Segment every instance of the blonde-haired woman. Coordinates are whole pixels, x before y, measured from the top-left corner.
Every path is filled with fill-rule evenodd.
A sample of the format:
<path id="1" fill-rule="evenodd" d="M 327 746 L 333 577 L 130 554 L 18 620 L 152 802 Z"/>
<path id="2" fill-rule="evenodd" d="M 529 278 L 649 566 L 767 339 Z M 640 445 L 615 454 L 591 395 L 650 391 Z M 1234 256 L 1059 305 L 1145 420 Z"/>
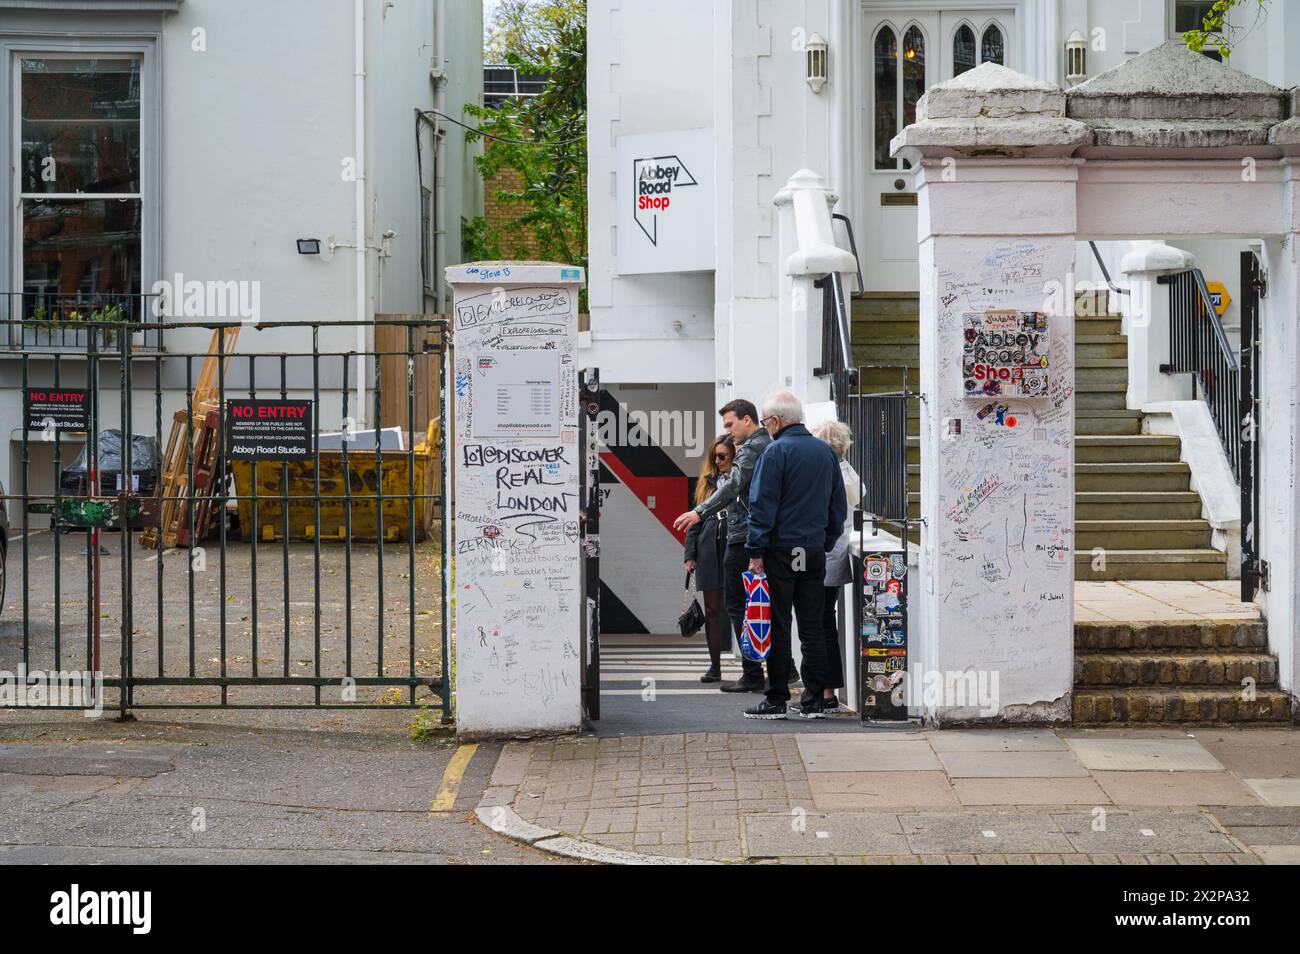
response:
<path id="1" fill-rule="evenodd" d="M 823 615 L 823 629 L 828 678 L 827 691 L 831 691 L 831 698 L 835 697 L 833 690 L 845 686 L 844 672 L 836 614 L 839 596 L 844 586 L 852 582 L 852 562 L 848 547 L 853 527 L 853 512 L 861 502 L 860 477 L 845 458 L 852 443 L 852 430 L 840 421 L 824 421 L 810 428 L 811 433 L 829 445 L 838 457 L 847 498 L 848 512 L 840 537 L 826 556 L 825 592 Z"/>
<path id="2" fill-rule="evenodd" d="M 724 508 L 690 527 L 685 539 L 685 564 L 687 571 L 695 573 L 696 587 L 704 601 L 706 641 L 710 657 L 710 668 L 699 678 L 702 683 L 718 682 L 721 678 L 720 659 L 725 626 L 729 628 L 731 624 L 724 611 L 723 576 L 723 560 L 726 548 L 727 513 Z M 734 454 L 734 446 L 730 436 L 719 436 L 712 441 L 701 465 L 701 471 L 695 487 L 694 504 L 701 504 L 712 495 L 720 479 L 731 470 Z"/>

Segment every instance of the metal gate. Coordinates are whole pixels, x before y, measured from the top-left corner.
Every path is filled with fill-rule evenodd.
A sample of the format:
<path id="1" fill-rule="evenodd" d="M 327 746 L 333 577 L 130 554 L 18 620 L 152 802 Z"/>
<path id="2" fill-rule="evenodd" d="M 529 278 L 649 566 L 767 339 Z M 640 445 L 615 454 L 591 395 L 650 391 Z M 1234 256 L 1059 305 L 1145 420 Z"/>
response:
<path id="1" fill-rule="evenodd" d="M 583 609 L 581 631 L 581 697 L 584 717 L 589 721 L 600 720 L 600 585 L 600 548 L 599 521 L 601 505 L 598 420 L 600 393 L 599 370 L 589 367 L 579 373 L 579 392 L 581 415 L 579 430 L 581 499 L 580 535 L 583 564 L 580 594 Z"/>
<path id="2" fill-rule="evenodd" d="M 449 721 L 451 696 L 446 536 L 447 324 L 431 315 L 368 322 L 151 323 L 78 322 L 74 347 L 52 335 L 25 313 L 7 324 L 27 414 L 11 471 L 19 478 L 3 497 L 10 527 L 7 554 L 10 595 L 0 619 L 0 670 L 57 675 L 49 684 L 95 681 L 93 701 L 126 717 L 133 708 L 336 708 L 427 707 Z M 42 700 L 5 698 L 2 704 L 88 709 L 86 696 L 56 692 Z"/>
<path id="3" fill-rule="evenodd" d="M 1267 293 L 1266 277 L 1261 263 L 1253 250 L 1241 253 L 1241 292 L 1243 299 L 1241 310 L 1240 392 L 1238 417 L 1241 432 L 1239 478 L 1241 494 L 1241 599 L 1251 603 L 1261 586 L 1267 587 L 1267 565 L 1260 557 L 1259 535 L 1260 469 L 1260 444 L 1257 431 L 1259 415 L 1260 301 Z"/>

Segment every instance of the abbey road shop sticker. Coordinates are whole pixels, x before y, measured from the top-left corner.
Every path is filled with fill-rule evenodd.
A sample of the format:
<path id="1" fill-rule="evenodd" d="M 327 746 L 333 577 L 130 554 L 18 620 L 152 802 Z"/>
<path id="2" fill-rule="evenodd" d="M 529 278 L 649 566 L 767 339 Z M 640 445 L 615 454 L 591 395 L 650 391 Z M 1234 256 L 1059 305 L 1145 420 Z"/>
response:
<path id="1" fill-rule="evenodd" d="M 231 459 L 254 461 L 292 461 L 310 458 L 314 451 L 314 402 L 310 400 L 290 400 L 236 399 L 227 401 L 226 428 L 226 456 Z"/>
<path id="2" fill-rule="evenodd" d="M 84 389 L 50 388 L 25 388 L 24 393 L 24 408 L 25 426 L 28 431 L 45 431 L 51 429 L 56 432 L 85 431 L 89 430 L 89 400 L 88 391 Z"/>

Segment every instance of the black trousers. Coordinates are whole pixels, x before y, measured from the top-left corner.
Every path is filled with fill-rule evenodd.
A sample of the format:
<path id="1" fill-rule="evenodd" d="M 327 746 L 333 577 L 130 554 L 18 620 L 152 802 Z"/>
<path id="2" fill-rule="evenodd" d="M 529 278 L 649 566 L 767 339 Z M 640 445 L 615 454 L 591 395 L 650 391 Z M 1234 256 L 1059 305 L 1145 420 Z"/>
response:
<path id="1" fill-rule="evenodd" d="M 801 568 L 795 569 L 796 558 L 789 548 L 771 548 L 763 559 L 771 596 L 772 647 L 768 662 L 769 687 L 766 694 L 770 703 L 777 704 L 789 701 L 788 670 L 791 653 L 791 619 L 797 620 L 802 653 L 800 673 L 804 683 L 806 699 L 820 697 L 823 689 L 830 687 L 823 615 L 825 596 L 825 550 L 807 548 L 802 551 Z"/>
<path id="2" fill-rule="evenodd" d="M 742 542 L 727 544 L 723 564 L 723 589 L 727 614 L 730 618 L 737 645 L 742 630 L 746 602 L 743 584 L 742 574 L 748 567 L 749 557 Z M 761 663 L 748 660 L 742 656 L 743 680 L 761 683 L 763 679 L 763 671 Z"/>
<path id="3" fill-rule="evenodd" d="M 822 688 L 839 689 L 845 686 L 844 670 L 840 646 L 840 637 L 837 621 L 837 612 L 838 598 L 844 587 L 825 587 L 824 594 L 823 623 L 823 632 L 826 656 L 826 683 Z"/>

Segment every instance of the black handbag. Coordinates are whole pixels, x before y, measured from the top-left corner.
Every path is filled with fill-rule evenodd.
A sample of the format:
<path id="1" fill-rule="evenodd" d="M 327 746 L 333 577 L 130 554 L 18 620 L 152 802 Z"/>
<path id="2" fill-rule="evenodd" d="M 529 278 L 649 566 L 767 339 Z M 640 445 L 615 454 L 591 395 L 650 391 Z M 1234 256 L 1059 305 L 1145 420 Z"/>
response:
<path id="1" fill-rule="evenodd" d="M 705 612 L 695 598 L 694 576 L 692 571 L 688 571 L 686 576 L 683 606 L 683 610 L 678 619 L 678 626 L 682 637 L 690 637 L 701 629 L 705 624 Z"/>

